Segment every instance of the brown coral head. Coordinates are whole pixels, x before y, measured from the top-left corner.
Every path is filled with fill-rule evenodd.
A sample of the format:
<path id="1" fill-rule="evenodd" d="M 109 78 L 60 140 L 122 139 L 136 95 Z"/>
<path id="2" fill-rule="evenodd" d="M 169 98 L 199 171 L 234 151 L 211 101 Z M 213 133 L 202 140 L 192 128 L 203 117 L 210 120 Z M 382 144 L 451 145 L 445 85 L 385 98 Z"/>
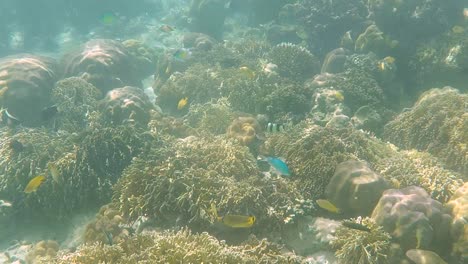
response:
<path id="1" fill-rule="evenodd" d="M 263 133 L 260 125 L 256 119 L 252 117 L 239 117 L 234 120 L 228 128 L 227 133 L 229 137 L 238 139 L 243 145 L 249 145 L 257 139 L 262 138 Z"/>

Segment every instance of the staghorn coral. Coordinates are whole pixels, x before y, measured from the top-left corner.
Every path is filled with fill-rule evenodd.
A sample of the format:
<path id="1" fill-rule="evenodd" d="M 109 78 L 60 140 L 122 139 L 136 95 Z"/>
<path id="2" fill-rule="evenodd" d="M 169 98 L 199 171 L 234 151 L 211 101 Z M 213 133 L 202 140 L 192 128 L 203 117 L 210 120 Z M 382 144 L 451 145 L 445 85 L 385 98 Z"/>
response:
<path id="1" fill-rule="evenodd" d="M 89 113 L 97 110 L 98 106 L 98 101 L 102 96 L 101 92 L 95 87 L 81 78 L 77 77 L 70 77 L 57 82 L 51 94 L 51 100 L 57 104 L 60 113 L 56 120 L 56 126 L 66 131 L 71 132 L 81 131 L 89 125 Z"/>
<path id="2" fill-rule="evenodd" d="M 332 247 L 336 250 L 335 254 L 339 260 L 345 263 L 374 264 L 392 263 L 389 259 L 390 248 L 391 246 L 391 236 L 386 232 L 370 218 L 364 218 L 361 223 L 370 229 L 369 232 L 343 227 L 338 228 L 335 234 L 335 238 L 331 243 Z"/>
<path id="3" fill-rule="evenodd" d="M 424 152 L 419 152 L 414 149 L 409 151 L 400 151 L 392 155 L 373 164 L 373 169 L 382 176 L 389 182 L 393 184 L 394 188 L 401 188 L 413 185 L 422 187 L 434 199 L 443 203 L 447 202 L 454 193 L 463 183 L 462 175 L 452 171 L 445 169 L 443 165 L 439 161 L 429 154 Z"/>
<path id="4" fill-rule="evenodd" d="M 463 186 L 456 190 L 456 191 L 448 202 L 445 206 L 451 213 L 453 220 L 451 227 L 450 233 L 454 242 L 452 250 L 452 254 L 460 258 L 464 262 L 468 261 L 468 195 L 468 183 L 465 182 Z"/>
<path id="5" fill-rule="evenodd" d="M 150 152 L 134 160 L 130 166 L 124 171 L 123 176 L 115 187 L 114 200 L 122 214 L 132 220 L 144 215 L 157 220 L 158 225 L 167 226 L 178 226 L 187 224 L 194 228 L 205 230 L 214 228 L 213 221 L 213 214 L 210 209 L 212 203 L 216 205 L 219 215 L 230 214 L 253 214 L 258 218 L 253 228 L 254 232 L 263 233 L 268 231 L 271 236 L 272 230 L 277 230 L 284 223 L 283 218 L 288 207 L 292 207 L 296 200 L 303 199 L 295 189 L 295 185 L 282 178 L 268 179 L 259 177 L 260 173 L 255 160 L 246 147 L 241 146 L 232 141 L 218 137 L 204 138 L 197 138 L 193 136 L 182 140 L 169 139 L 152 147 Z"/>
<path id="6" fill-rule="evenodd" d="M 38 126 L 44 123 L 41 112 L 44 108 L 50 106 L 50 94 L 57 77 L 56 70 L 56 63 L 54 59 L 46 57 L 27 54 L 18 54 L 0 59 L 0 107 L 8 109 L 9 113 L 19 119 L 24 126 Z"/>
<path id="7" fill-rule="evenodd" d="M 439 158 L 448 168 L 455 170 L 467 176 L 468 171 L 468 154 L 467 150 L 468 134 L 468 116 L 466 112 L 466 108 L 468 101 L 468 96 L 450 87 L 445 87 L 442 89 L 433 89 L 424 93 L 410 110 L 402 113 L 384 127 L 384 138 L 400 147 L 407 149 L 412 148 L 428 152 Z"/>
<path id="8" fill-rule="evenodd" d="M 103 94 L 114 88 L 121 87 L 128 85 L 133 86 L 140 86 L 140 73 L 136 73 L 131 70 L 138 68 L 134 64 L 134 59 L 130 53 L 120 42 L 107 39 L 95 39 L 87 42 L 77 50 L 65 55 L 62 59 L 61 63 L 64 70 L 64 77 L 76 76 L 81 77 L 98 88 Z"/>
<path id="9" fill-rule="evenodd" d="M 126 86 L 124 87 L 114 89 L 108 92 L 106 96 L 100 103 L 100 107 L 102 114 L 102 121 L 115 126 L 118 125 L 131 123 L 138 126 L 146 126 L 150 118 L 150 111 L 154 108 L 148 97 L 141 88 Z"/>
<path id="10" fill-rule="evenodd" d="M 130 234 L 128 230 L 122 227 L 125 221 L 116 209 L 112 208 L 112 205 L 108 204 L 101 207 L 98 213 L 93 221 L 87 225 L 84 233 L 83 238 L 84 243 L 91 244 L 98 242 L 102 244 L 111 244 L 118 243 L 122 242 L 126 240 Z"/>
<path id="11" fill-rule="evenodd" d="M 0 198 L 9 200 L 15 205 L 13 213 L 19 219 L 23 218 L 27 219 L 31 219 L 35 218 L 39 221 L 43 219 L 58 219 L 64 217 L 65 214 L 57 203 L 61 201 L 59 193 L 61 193 L 56 182 L 49 178 L 40 186 L 36 192 L 27 195 L 23 191 L 30 180 L 38 175 L 42 175 L 47 176 L 45 169 L 48 163 L 61 157 L 73 150 L 73 142 L 72 138 L 65 134 L 50 134 L 44 129 L 28 129 L 24 128 L 12 135 L 9 130 L 2 128 L 0 133 L 2 140 L 0 143 Z M 17 142 L 23 147 L 20 149 L 12 148 L 11 141 Z"/>
<path id="12" fill-rule="evenodd" d="M 382 225 L 383 229 L 390 234 L 400 245 L 403 251 L 414 248 L 421 249 L 437 249 L 439 253 L 446 251 L 450 241 L 449 234 L 449 230 L 452 218 L 449 214 L 444 213 L 444 209 L 441 203 L 432 199 L 422 188 L 414 186 L 410 186 L 402 189 L 390 189 L 385 191 L 372 213 L 372 217 L 378 225 Z"/>
<path id="13" fill-rule="evenodd" d="M 34 264 L 38 262 L 39 261 L 49 261 L 53 260 L 56 256 L 58 251 L 59 251 L 59 245 L 56 241 L 52 240 L 42 240 L 34 245 L 34 247 L 28 253 L 25 259 L 27 264 Z"/>
<path id="14" fill-rule="evenodd" d="M 282 252 L 282 248 L 277 245 L 264 240 L 259 240 L 252 236 L 249 240 L 242 244 L 237 246 L 230 246 L 225 243 L 206 233 L 195 234 L 186 229 L 176 232 L 151 233 L 134 236 L 114 246 L 109 246 L 101 244 L 85 245 L 80 247 L 76 252 L 72 253 L 61 252 L 57 258 L 50 262 L 38 262 L 43 263 L 63 264 L 72 262 L 77 264 L 94 263 L 143 263 L 253 263 L 299 263 L 303 259 L 293 254 L 286 255 Z"/>
<path id="15" fill-rule="evenodd" d="M 339 208 L 347 216 L 367 216 L 371 213 L 381 196 L 383 191 L 390 188 L 384 179 L 369 168 L 368 164 L 359 161 L 351 160 L 340 163 L 336 168 L 334 174 L 326 188 L 325 193 L 326 198 Z"/>
<path id="16" fill-rule="evenodd" d="M 291 43 L 282 43 L 277 45 L 272 48 L 268 55 L 268 60 L 272 63 L 278 66 L 277 72 L 284 77 L 290 78 L 297 81 L 303 81 L 308 78 L 312 77 L 320 71 L 320 64 L 317 58 L 309 51 L 305 48 Z"/>

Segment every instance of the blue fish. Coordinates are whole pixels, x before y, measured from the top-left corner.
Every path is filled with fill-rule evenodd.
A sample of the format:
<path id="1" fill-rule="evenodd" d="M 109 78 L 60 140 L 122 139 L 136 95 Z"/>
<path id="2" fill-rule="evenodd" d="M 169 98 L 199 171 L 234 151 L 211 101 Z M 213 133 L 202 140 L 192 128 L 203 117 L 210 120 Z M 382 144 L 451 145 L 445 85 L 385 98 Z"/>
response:
<path id="1" fill-rule="evenodd" d="M 281 175 L 284 176 L 290 177 L 291 175 L 291 174 L 287 165 L 284 161 L 279 158 L 275 157 L 265 157 L 265 159 L 276 172 Z"/>

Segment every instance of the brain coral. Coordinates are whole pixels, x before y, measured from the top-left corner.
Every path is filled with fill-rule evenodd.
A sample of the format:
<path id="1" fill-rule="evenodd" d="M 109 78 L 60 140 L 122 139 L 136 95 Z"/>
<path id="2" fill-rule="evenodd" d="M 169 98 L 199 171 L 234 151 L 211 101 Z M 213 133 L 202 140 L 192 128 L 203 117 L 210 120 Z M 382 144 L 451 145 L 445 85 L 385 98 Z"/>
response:
<path id="1" fill-rule="evenodd" d="M 327 198 L 337 206 L 345 214 L 351 216 L 365 216 L 371 213 L 383 192 L 388 186 L 385 180 L 379 175 L 372 171 L 366 163 L 358 161 L 351 160 L 340 163 L 337 167 L 334 174 L 327 186 L 325 194 Z"/>
<path id="2" fill-rule="evenodd" d="M 8 109 L 9 113 L 21 120 L 23 125 L 30 126 L 40 126 L 43 122 L 41 112 L 44 108 L 50 106 L 50 94 L 56 80 L 56 64 L 53 59 L 46 57 L 27 54 L 21 54 L 7 57 L 0 59 L 0 106 Z"/>
<path id="3" fill-rule="evenodd" d="M 387 124 L 384 129 L 384 138 L 402 148 L 408 149 L 415 148 L 422 151 L 426 151 L 438 158 L 449 168 L 460 172 L 465 175 L 468 175 L 468 117 L 467 111 L 468 95 L 462 94 L 457 90 L 450 87 L 445 87 L 441 89 L 432 89 L 422 94 L 419 99 L 411 109 L 398 115 L 395 119 Z"/>
<path id="4" fill-rule="evenodd" d="M 385 191 L 371 215 L 377 224 L 382 226 L 385 231 L 391 234 L 394 239 L 399 243 L 402 249 L 406 250 L 414 248 L 425 249 L 436 248 L 441 251 L 445 251 L 450 243 L 449 230 L 452 219 L 450 215 L 444 213 L 444 209 L 441 203 L 432 199 L 422 188 L 414 186 L 410 186 L 399 190 L 397 189 L 390 189 Z"/>
<path id="5" fill-rule="evenodd" d="M 133 59 L 131 55 L 127 50 L 124 45 L 117 41 L 106 39 L 97 39 L 89 41 L 77 50 L 65 55 L 62 60 L 62 64 L 64 69 L 64 77 L 76 76 L 81 77 L 95 86 L 102 92 L 105 93 L 111 89 L 128 85 L 139 86 L 140 84 L 139 74 L 135 74 L 132 70 L 135 68 Z"/>

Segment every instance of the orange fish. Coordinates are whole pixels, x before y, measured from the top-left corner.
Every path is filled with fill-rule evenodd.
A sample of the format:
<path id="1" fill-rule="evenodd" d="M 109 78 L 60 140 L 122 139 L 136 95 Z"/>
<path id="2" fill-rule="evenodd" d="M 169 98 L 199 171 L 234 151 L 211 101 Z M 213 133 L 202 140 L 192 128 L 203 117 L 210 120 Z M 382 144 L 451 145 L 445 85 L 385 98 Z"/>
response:
<path id="1" fill-rule="evenodd" d="M 188 98 L 186 97 L 181 99 L 180 99 L 178 103 L 177 108 L 178 110 L 182 110 L 187 104 L 188 102 Z"/>

